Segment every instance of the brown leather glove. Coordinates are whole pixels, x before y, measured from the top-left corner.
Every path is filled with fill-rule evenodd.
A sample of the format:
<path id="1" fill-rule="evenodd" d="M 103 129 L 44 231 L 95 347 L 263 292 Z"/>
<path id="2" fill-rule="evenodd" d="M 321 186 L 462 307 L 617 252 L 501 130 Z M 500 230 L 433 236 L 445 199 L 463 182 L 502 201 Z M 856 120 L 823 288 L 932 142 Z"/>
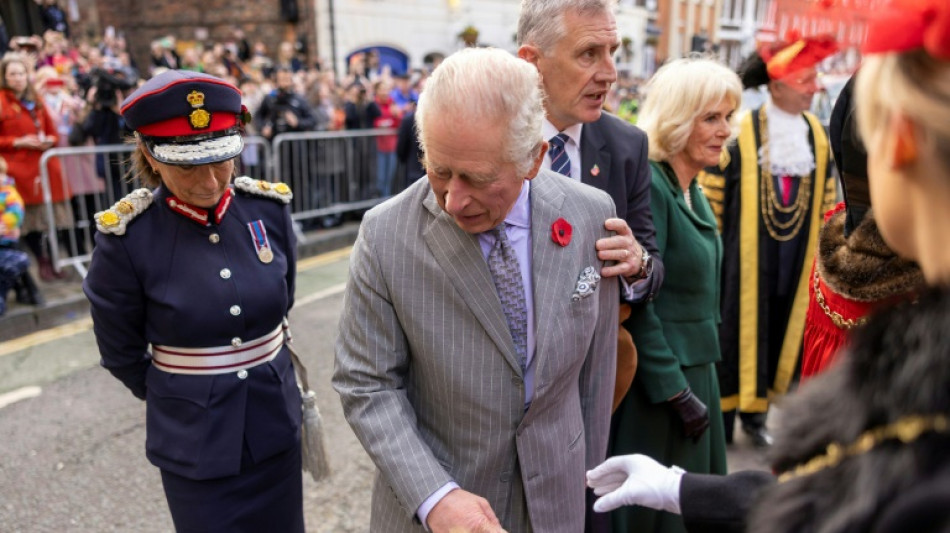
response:
<path id="1" fill-rule="evenodd" d="M 684 391 L 670 400 L 667 401 L 683 422 L 684 433 L 687 438 L 692 438 L 696 443 L 709 426 L 709 419 L 708 408 L 694 395 L 688 386 Z"/>

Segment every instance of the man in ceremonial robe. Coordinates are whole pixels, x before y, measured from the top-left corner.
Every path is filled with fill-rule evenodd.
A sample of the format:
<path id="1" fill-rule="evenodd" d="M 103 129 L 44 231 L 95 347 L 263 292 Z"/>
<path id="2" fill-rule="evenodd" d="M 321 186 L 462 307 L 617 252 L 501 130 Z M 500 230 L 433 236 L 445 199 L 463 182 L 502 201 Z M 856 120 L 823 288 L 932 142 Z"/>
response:
<path id="1" fill-rule="evenodd" d="M 739 72 L 745 87 L 768 86 L 769 100 L 740 117 L 739 140 L 724 151 L 720 164 L 701 173 L 699 180 L 717 217 L 724 246 L 722 277 L 722 319 L 720 338 L 722 361 L 718 367 L 727 442 L 732 441 L 735 413 L 739 411 L 743 429 L 757 446 L 769 446 L 772 439 L 764 425 L 770 397 L 787 391 L 798 366 L 808 299 L 807 284 L 823 214 L 834 205 L 836 192 L 827 137 L 818 119 L 807 111 L 818 88 L 816 65 L 837 50 L 835 42 L 829 37 L 799 38 L 791 35 L 788 40 L 763 47 L 746 60 Z"/>

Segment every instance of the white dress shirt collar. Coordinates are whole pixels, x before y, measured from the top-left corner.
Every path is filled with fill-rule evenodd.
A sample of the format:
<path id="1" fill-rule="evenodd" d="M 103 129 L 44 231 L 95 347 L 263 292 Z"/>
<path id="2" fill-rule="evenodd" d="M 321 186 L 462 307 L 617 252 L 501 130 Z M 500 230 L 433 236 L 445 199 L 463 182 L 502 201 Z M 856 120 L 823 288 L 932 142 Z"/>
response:
<path id="1" fill-rule="evenodd" d="M 581 171 L 580 143 L 583 126 L 583 122 L 571 126 L 562 131 L 559 130 L 545 118 L 542 124 L 542 135 L 545 140 L 549 140 L 553 137 L 560 133 L 566 134 L 570 139 L 565 144 L 565 150 L 571 162 L 571 177 L 580 181 Z M 549 155 L 545 154 L 544 161 L 542 165 L 545 169 L 551 169 L 551 161 Z"/>

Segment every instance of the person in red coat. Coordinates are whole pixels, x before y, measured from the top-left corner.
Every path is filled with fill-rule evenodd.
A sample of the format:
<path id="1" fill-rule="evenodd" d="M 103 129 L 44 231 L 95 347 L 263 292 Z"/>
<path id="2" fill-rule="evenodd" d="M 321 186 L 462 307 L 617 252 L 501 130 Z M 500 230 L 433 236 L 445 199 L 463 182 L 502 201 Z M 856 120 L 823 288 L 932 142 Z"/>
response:
<path id="1" fill-rule="evenodd" d="M 30 62 L 26 56 L 8 53 L 0 62 L 0 155 L 8 161 L 8 174 L 13 178 L 25 204 L 25 212 L 22 230 L 25 243 L 38 260 L 42 279 L 49 280 L 58 276 L 52 266 L 48 250 L 43 244 L 43 232 L 52 229 L 64 230 L 73 226 L 73 217 L 69 202 L 70 195 L 68 186 L 62 178 L 59 160 L 54 158 L 49 163 L 49 188 L 54 210 L 54 228 L 48 228 L 39 164 L 43 152 L 56 145 L 57 139 L 56 127 L 29 80 Z"/>
<path id="2" fill-rule="evenodd" d="M 830 367 L 835 360 L 840 348 L 846 344 L 852 328 L 864 323 L 868 314 L 876 308 L 892 305 L 901 300 L 913 298 L 924 282 L 919 267 L 912 261 L 898 257 L 883 240 L 874 219 L 868 190 L 867 153 L 857 134 L 853 118 L 853 79 L 848 82 L 837 101 L 831 120 L 829 137 L 841 180 L 845 201 L 826 213 L 809 281 L 809 302 L 805 322 L 801 378 L 802 382 Z"/>

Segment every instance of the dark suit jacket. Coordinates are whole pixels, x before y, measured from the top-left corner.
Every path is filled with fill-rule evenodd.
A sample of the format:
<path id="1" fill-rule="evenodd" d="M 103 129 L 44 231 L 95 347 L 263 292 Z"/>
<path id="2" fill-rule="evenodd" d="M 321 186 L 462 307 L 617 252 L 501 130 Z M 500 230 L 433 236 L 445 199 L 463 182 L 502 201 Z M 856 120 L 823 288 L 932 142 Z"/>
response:
<path id="1" fill-rule="evenodd" d="M 649 169 L 647 136 L 643 131 L 611 114 L 604 112 L 599 120 L 583 125 L 580 147 L 582 170 L 582 182 L 605 191 L 611 196 L 615 203 L 618 215 L 626 220 L 638 241 L 650 252 L 654 259 L 654 266 L 645 299 L 652 299 L 662 283 L 665 271 L 658 250 L 650 206 L 651 173 Z"/>
<path id="2" fill-rule="evenodd" d="M 421 152 L 419 148 L 415 127 L 415 110 L 404 116 L 399 125 L 396 151 L 399 161 L 404 164 L 405 174 L 405 183 L 407 186 L 415 181 L 425 175 L 425 171 L 420 160 Z"/>

